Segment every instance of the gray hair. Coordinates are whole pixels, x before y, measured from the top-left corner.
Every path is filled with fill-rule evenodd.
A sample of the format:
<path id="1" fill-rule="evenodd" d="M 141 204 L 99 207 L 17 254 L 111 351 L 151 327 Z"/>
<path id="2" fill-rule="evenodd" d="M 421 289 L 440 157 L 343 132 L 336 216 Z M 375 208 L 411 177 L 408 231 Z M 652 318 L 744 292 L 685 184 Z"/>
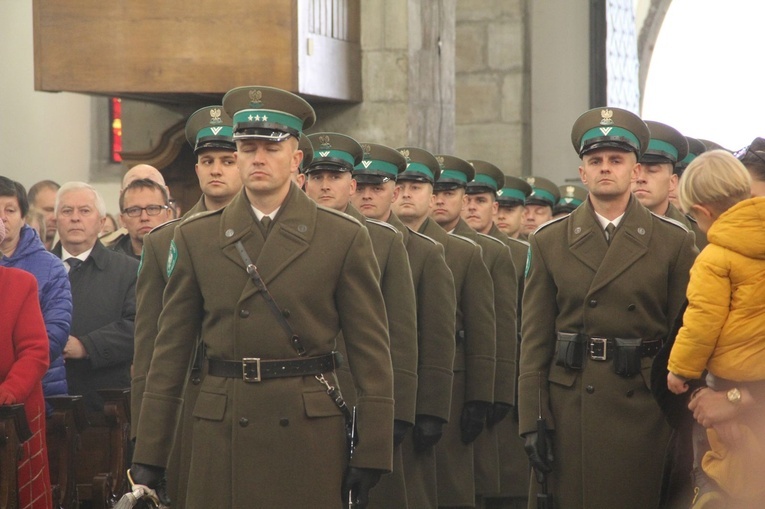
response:
<path id="1" fill-rule="evenodd" d="M 58 214 L 61 197 L 66 193 L 78 190 L 83 190 L 83 189 L 91 191 L 94 195 L 95 201 L 95 207 L 98 213 L 101 218 L 105 217 L 107 212 L 105 203 L 102 197 L 94 187 L 84 182 L 74 181 L 63 184 L 56 194 L 55 210 Z"/>

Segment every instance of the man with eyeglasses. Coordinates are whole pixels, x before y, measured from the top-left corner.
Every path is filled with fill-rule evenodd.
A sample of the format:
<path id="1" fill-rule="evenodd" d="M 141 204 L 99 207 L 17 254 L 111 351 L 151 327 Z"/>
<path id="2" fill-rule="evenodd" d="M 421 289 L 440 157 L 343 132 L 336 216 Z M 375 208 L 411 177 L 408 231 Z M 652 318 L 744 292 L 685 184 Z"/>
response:
<path id="1" fill-rule="evenodd" d="M 93 187 L 83 182 L 70 182 L 63 185 L 57 193 L 55 209 L 60 241 L 51 251 L 63 260 L 71 285 L 73 311 L 70 333 L 63 352 L 70 395 L 83 395 L 87 408 L 96 412 L 103 409 L 103 402 L 96 390 L 104 388 L 130 388 L 130 366 L 133 356 L 133 338 L 136 309 L 135 292 L 138 264 L 136 260 L 106 248 L 97 240 L 106 216 L 106 207 L 103 200 Z"/>
<path id="2" fill-rule="evenodd" d="M 122 252 L 136 259 L 140 259 L 143 246 L 143 237 L 154 228 L 172 219 L 172 211 L 169 206 L 169 198 L 166 187 L 162 186 L 150 179 L 138 179 L 129 183 L 121 192 L 119 202 L 121 212 L 120 217 L 122 223 L 128 231 L 128 235 L 123 237 L 110 248 L 116 251 Z"/>

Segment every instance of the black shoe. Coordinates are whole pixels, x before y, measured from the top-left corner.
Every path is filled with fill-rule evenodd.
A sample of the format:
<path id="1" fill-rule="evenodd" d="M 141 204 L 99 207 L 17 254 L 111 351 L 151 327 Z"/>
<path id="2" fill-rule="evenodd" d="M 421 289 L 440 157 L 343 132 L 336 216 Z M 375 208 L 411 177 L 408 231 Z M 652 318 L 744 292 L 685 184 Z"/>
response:
<path id="1" fill-rule="evenodd" d="M 699 468 L 695 468 L 692 472 L 692 476 L 694 489 L 694 497 L 691 504 L 691 509 L 726 509 L 728 505 L 724 494 L 715 481 L 710 478 Z"/>

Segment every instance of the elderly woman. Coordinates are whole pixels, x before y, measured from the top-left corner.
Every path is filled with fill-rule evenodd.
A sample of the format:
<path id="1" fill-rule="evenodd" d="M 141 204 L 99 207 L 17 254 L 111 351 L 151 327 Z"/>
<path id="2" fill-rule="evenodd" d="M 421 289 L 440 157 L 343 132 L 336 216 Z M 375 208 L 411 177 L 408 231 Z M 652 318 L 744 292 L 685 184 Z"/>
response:
<path id="1" fill-rule="evenodd" d="M 41 380 L 48 367 L 49 361 L 48 339 L 38 300 L 36 279 L 32 275 L 22 270 L 0 267 L 0 356 L 0 405 L 23 404 L 32 437 L 24 443 L 18 462 L 19 508 L 24 509 L 48 509 L 52 506 L 51 489 L 48 470 L 48 458 L 46 446 L 45 409 Z M 5 237 L 5 226 L 0 220 L 0 243 Z"/>

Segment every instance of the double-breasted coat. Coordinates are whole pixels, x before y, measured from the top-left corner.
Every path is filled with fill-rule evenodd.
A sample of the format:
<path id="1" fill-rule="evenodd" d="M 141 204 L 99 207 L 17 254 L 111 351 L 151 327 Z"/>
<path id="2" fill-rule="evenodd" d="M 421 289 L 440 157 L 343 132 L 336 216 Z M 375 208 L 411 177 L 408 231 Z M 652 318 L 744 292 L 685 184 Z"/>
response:
<path id="1" fill-rule="evenodd" d="M 436 448 L 438 491 L 438 504 L 446 506 L 474 505 L 475 491 L 472 444 L 464 444 L 461 440 L 460 418 L 465 402 L 478 401 L 489 403 L 494 402 L 494 376 L 496 351 L 494 301 L 491 276 L 482 259 L 481 248 L 471 240 L 448 233 L 433 220 L 429 218 L 417 230 L 444 245 L 446 261 L 453 275 L 457 305 L 455 323 L 456 345 L 453 369 L 454 373 L 450 419 Z"/>
<path id="2" fill-rule="evenodd" d="M 357 394 L 358 444 L 350 464 L 359 468 L 391 469 L 393 406 L 391 365 L 383 301 L 378 282 L 379 274 L 367 231 L 353 218 L 317 206 L 293 184 L 265 239 L 244 190 L 225 209 L 196 216 L 177 226 L 168 261 L 169 277 L 154 352 L 146 383 L 133 462 L 166 466 L 181 405 L 182 390 L 198 334 L 204 342 L 208 359 L 239 360 L 243 358 L 288 359 L 298 357 L 290 340 L 248 274 L 235 243 L 241 241 L 276 302 L 310 356 L 327 354 L 335 349 L 335 339 L 342 330 Z M 254 382 L 208 375 L 203 378 L 193 413 L 194 419 L 190 478 L 200 480 L 189 484 L 186 507 L 315 507 L 341 508 L 341 482 L 347 463 L 344 417 L 315 376 L 277 378 Z"/>
<path id="3" fill-rule="evenodd" d="M 203 196 L 182 218 L 169 221 L 155 228 L 144 237 L 142 255 L 136 287 L 136 308 L 134 354 L 131 388 L 131 437 L 134 438 L 137 432 L 146 380 L 158 331 L 158 321 L 163 305 L 163 294 L 169 277 L 167 269 L 168 255 L 176 226 L 184 219 L 206 211 Z M 183 414 L 175 436 L 174 447 L 166 473 L 170 498 L 177 507 L 185 507 L 185 497 L 188 478 L 188 470 L 191 450 L 192 412 L 198 394 L 201 380 L 195 369 L 184 392 Z"/>
<path id="4" fill-rule="evenodd" d="M 417 303 L 418 377 L 416 415 L 438 418 L 445 423 L 449 420 L 451 402 L 455 348 L 455 326 L 456 300 L 453 276 L 446 263 L 443 246 L 432 239 L 414 231 L 405 226 L 395 214 L 391 213 L 387 221 L 402 232 L 411 268 Z M 414 449 L 413 434 L 409 433 L 402 444 L 402 450 L 407 502 L 409 508 L 436 509 L 438 504 L 437 495 L 435 447 L 420 451 Z"/>
<path id="5" fill-rule="evenodd" d="M 459 219 L 453 233 L 471 239 L 482 247 L 482 258 L 490 273 L 493 286 L 496 323 L 496 358 L 494 402 L 513 405 L 515 401 L 516 384 L 517 326 L 517 276 L 513 260 L 508 247 L 495 238 L 481 234 L 472 229 L 463 219 Z M 487 427 L 478 437 L 474 443 L 474 456 L 476 493 L 481 495 L 498 494 L 500 490 L 500 459 L 498 445 L 499 436 L 495 427 Z"/>
<path id="6" fill-rule="evenodd" d="M 649 390 L 652 357 L 641 358 L 641 373 L 628 379 L 614 373 L 613 360 L 599 361 L 586 357 L 582 370 L 573 370 L 556 364 L 556 332 L 582 333 L 592 337 L 665 340 L 684 301 L 690 268 L 697 252 L 692 234 L 680 224 L 651 213 L 632 197 L 609 246 L 589 200 L 569 215 L 541 227 L 529 237 L 531 256 L 524 296 L 519 394 L 520 434 L 534 432 L 540 409 L 553 433 L 554 461 L 550 487 L 558 503 L 567 508 L 648 508 L 658 506 L 664 455 L 669 433 L 668 427 Z"/>

